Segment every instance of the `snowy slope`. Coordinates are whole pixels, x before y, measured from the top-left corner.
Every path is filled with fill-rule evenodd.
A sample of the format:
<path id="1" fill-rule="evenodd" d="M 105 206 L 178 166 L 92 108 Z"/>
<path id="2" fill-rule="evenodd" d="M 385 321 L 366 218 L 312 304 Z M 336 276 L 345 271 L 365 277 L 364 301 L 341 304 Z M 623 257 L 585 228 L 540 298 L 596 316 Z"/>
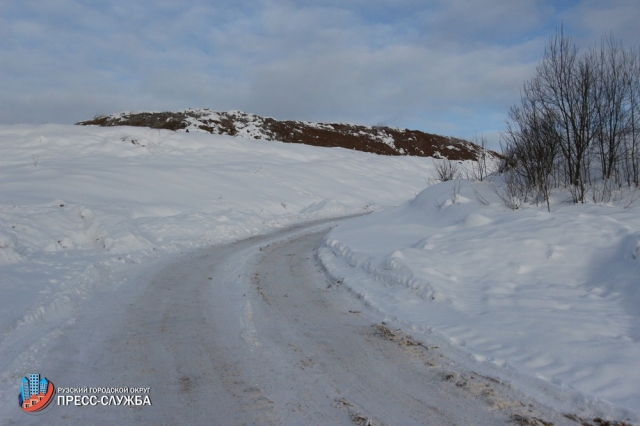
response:
<path id="1" fill-rule="evenodd" d="M 432 173 L 432 160 L 418 157 L 383 157 L 337 148 L 329 149 L 198 133 L 182 133 L 133 127 L 29 126 L 0 126 L 0 334 L 0 354 L 24 334 L 53 325 L 67 317 L 73 307 L 102 288 L 110 288 L 124 282 L 117 276 L 120 269 L 169 253 L 237 239 L 274 229 L 297 221 L 365 212 L 404 202 L 421 190 Z M 11 374 L 0 356 L 0 380 Z"/>
<path id="2" fill-rule="evenodd" d="M 526 206 L 517 212 L 506 209 L 487 182 L 463 181 L 458 193 L 454 181 L 432 186 L 403 206 L 348 221 L 326 236 L 320 255 L 328 270 L 337 277 L 346 277 L 343 283 L 389 317 L 424 332 L 432 332 L 487 366 L 497 366 L 499 374 L 525 387 L 539 387 L 541 397 L 565 410 L 573 404 L 597 415 L 638 417 L 640 394 L 640 203 L 625 209 L 626 201 L 614 205 L 574 204 L 562 202 L 564 194 L 558 194 L 550 214 L 545 207 Z M 572 390 L 554 400 L 549 394 Z M 499 179 L 494 179 L 494 187 L 500 187 Z"/>

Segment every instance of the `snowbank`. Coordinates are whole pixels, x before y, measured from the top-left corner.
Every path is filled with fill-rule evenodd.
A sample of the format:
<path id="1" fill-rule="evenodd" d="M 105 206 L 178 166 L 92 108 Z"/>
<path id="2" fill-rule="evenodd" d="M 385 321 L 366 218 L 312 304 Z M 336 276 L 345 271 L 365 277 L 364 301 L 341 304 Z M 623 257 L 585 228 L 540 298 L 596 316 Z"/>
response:
<path id="1" fill-rule="evenodd" d="M 432 175 L 431 159 L 412 157 L 382 157 L 338 148 L 331 149 L 202 133 L 180 133 L 135 127 L 27 126 L 0 126 L 0 291 L 0 332 L 4 333 L 0 346 L 0 353 L 17 338 L 16 330 L 29 326 L 48 328 L 71 316 L 70 312 L 79 301 L 99 291 L 116 287 L 125 281 L 119 271 L 165 254 L 246 237 L 302 220 L 366 212 L 401 203 L 415 195 Z"/>
<path id="2" fill-rule="evenodd" d="M 606 412 L 597 402 L 640 413 L 637 403 L 640 398 L 640 371 L 637 367 L 640 354 L 640 262 L 638 254 L 640 235 L 640 206 L 580 205 L 558 202 L 549 214 L 544 207 L 527 206 L 517 212 L 506 209 L 487 182 L 462 181 L 460 190 L 453 181 L 431 186 L 403 206 L 348 221 L 334 230 L 325 239 L 319 255 L 332 275 L 346 277 L 344 284 L 390 317 L 424 331 L 432 330 L 472 355 L 481 363 L 492 363 L 511 371 L 515 370 L 564 388 L 575 390 Z"/>

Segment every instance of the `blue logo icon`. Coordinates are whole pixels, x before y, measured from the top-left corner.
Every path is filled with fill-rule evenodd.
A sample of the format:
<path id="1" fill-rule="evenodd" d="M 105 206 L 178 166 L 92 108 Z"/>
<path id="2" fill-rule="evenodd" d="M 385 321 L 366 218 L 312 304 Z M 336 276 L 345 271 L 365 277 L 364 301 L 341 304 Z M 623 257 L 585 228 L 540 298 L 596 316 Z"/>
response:
<path id="1" fill-rule="evenodd" d="M 22 410 L 26 412 L 37 412 L 42 410 L 48 406 L 54 398 L 55 392 L 55 387 L 53 383 L 39 374 L 29 374 L 28 377 L 23 377 L 19 395 L 19 404 Z"/>

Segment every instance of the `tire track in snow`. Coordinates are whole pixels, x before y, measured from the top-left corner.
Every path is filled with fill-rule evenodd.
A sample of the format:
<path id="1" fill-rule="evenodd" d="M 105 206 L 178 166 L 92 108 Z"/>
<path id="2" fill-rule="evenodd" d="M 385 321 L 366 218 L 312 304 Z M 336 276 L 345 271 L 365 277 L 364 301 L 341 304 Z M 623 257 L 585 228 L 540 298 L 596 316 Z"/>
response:
<path id="1" fill-rule="evenodd" d="M 446 355 L 424 354 L 423 346 L 407 343 L 407 337 L 387 325 L 390 336 L 378 325 L 382 319 L 359 299 L 325 275 L 313 252 L 328 227 L 317 223 L 294 227 L 286 230 L 172 258 L 147 279 L 94 301 L 47 351 L 51 357 L 40 365 L 44 374 L 65 379 L 59 385 L 94 386 L 150 386 L 152 407 L 56 407 L 46 421 L 50 424 L 88 423 L 223 424 L 377 424 L 491 425 L 511 423 L 513 409 L 489 404 L 482 391 L 460 367 L 449 365 Z M 455 369 L 455 380 L 448 380 L 441 372 Z M 10 411 L 17 423 L 22 413 Z"/>

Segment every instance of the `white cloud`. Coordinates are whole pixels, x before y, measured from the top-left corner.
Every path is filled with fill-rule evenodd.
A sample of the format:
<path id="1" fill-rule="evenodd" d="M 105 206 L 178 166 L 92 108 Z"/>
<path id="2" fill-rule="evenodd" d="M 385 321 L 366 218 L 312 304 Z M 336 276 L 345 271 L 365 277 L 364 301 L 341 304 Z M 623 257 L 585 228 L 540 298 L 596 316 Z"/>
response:
<path id="1" fill-rule="evenodd" d="M 602 36 L 612 35 L 616 38 L 622 40 L 625 46 L 640 46 L 640 34 L 638 30 L 638 23 L 640 19 L 640 4 L 635 0 L 587 0 L 581 2 L 565 12 L 562 17 L 566 22 L 571 35 L 571 29 L 577 34 L 576 38 L 580 40 L 584 46 L 600 41 Z"/>
<path id="2" fill-rule="evenodd" d="M 0 13 L 0 123 L 53 121 L 69 123 L 92 117 L 95 113 L 137 109 L 175 109 L 187 107 L 235 108 L 279 118 L 388 124 L 462 136 L 480 132 L 497 133 L 510 104 L 516 101 L 522 83 L 531 76 L 549 36 L 564 19 L 566 29 L 584 37 L 598 37 L 609 29 L 632 45 L 640 43 L 635 27 L 640 7 L 632 0 L 609 2 L 583 1 L 560 8 L 552 1 L 440 0 L 427 2 L 416 0 L 221 1 L 176 2 L 167 0 L 150 2 L 117 0 L 100 6 L 77 0 L 52 0 L 44 3 L 31 1 L 10 3 Z"/>

